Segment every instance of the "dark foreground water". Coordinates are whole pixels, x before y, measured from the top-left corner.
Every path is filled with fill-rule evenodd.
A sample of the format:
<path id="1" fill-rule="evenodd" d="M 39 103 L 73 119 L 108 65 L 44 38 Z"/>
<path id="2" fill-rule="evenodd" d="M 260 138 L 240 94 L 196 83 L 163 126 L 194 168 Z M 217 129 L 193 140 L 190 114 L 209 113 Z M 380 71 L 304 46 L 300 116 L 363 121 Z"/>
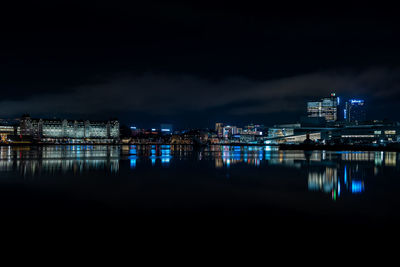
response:
<path id="1" fill-rule="evenodd" d="M 49 146 L 45 147 L 0 147 L 0 211 L 2 215 L 125 215 L 142 217 L 146 215 L 191 216 L 206 217 L 212 215 L 248 215 L 273 218 L 279 218 L 278 222 L 298 220 L 313 223 L 320 223 L 381 226 L 398 223 L 400 211 L 400 178 L 399 155 L 394 152 L 378 152 L 280 151 L 273 147 L 239 147 L 217 146 L 195 152 L 192 147 L 154 146 Z"/>

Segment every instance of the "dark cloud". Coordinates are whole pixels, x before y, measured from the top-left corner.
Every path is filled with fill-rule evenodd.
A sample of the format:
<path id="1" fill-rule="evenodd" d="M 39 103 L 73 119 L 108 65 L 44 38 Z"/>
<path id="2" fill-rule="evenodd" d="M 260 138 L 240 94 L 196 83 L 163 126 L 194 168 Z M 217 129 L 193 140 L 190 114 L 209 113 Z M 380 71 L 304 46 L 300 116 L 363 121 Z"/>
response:
<path id="1" fill-rule="evenodd" d="M 95 116 L 118 116 L 125 113 L 136 120 L 142 121 L 134 115 L 142 113 L 142 117 L 163 118 L 183 117 L 186 124 L 194 121 L 199 114 L 203 117 L 217 117 L 220 113 L 231 119 L 251 120 L 252 116 L 263 116 L 270 122 L 272 114 L 279 123 L 279 112 L 292 114 L 292 119 L 296 120 L 305 110 L 306 101 L 329 95 L 332 91 L 344 97 L 361 97 L 366 98 L 369 110 L 378 118 L 390 115 L 383 110 L 376 110 L 386 102 L 398 96 L 400 92 L 400 69 L 389 69 L 377 68 L 358 72 L 344 71 L 340 72 L 334 71 L 318 72 L 266 81 L 259 81 L 242 78 L 227 78 L 219 80 L 209 80 L 190 75 L 168 75 L 148 73 L 139 76 L 124 74 L 113 76 L 101 83 L 94 85 L 79 86 L 62 93 L 37 95 L 26 99 L 18 100 L 5 100 L 0 103 L 2 107 L 0 116 L 17 116 L 25 112 L 39 115 L 58 114 L 67 114 L 74 117 Z M 184 118 L 186 114 L 194 114 L 194 118 Z M 204 126 L 204 121 L 197 121 L 200 125 Z"/>

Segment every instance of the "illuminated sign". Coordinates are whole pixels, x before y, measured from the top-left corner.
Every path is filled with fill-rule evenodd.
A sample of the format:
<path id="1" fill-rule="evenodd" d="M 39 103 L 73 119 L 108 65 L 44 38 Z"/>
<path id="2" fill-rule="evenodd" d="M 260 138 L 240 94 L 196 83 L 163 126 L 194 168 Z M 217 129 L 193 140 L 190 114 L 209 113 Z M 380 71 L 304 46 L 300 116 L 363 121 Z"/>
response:
<path id="1" fill-rule="evenodd" d="M 161 129 L 162 132 L 170 132 L 170 129 Z"/>
<path id="2" fill-rule="evenodd" d="M 356 103 L 364 103 L 364 100 L 361 100 L 353 99 L 349 101 L 353 104 Z"/>

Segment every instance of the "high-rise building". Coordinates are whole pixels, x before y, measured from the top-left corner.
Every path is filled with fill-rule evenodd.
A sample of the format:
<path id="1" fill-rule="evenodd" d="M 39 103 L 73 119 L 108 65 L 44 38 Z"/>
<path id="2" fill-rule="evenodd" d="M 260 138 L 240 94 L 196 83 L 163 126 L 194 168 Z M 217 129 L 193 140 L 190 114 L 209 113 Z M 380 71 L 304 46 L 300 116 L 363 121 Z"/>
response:
<path id="1" fill-rule="evenodd" d="M 224 127 L 223 126 L 222 136 L 225 138 L 230 138 L 234 135 L 238 134 L 238 128 L 236 126 L 232 126 L 228 125 Z"/>
<path id="2" fill-rule="evenodd" d="M 223 135 L 223 131 L 224 123 L 216 123 L 215 126 L 215 130 L 217 133 L 218 137 L 222 137 Z"/>
<path id="3" fill-rule="evenodd" d="M 307 111 L 308 117 L 323 117 L 328 122 L 332 122 L 337 121 L 338 117 L 338 106 L 340 102 L 339 96 L 338 98 L 335 93 L 331 93 L 331 97 L 322 98 L 321 101 L 313 101 L 307 102 Z"/>
<path id="4" fill-rule="evenodd" d="M 348 101 L 347 101 L 345 106 L 344 113 L 344 119 L 348 122 L 358 122 L 365 121 L 366 119 L 365 101 L 363 100 L 356 99 L 352 99 Z"/>

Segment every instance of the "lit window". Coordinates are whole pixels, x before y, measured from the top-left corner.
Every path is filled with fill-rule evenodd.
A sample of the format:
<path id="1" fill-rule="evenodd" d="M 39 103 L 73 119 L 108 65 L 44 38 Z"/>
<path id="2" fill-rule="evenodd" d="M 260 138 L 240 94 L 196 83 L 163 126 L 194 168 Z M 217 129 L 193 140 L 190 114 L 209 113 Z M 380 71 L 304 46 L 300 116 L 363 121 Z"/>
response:
<path id="1" fill-rule="evenodd" d="M 396 133 L 396 131 L 394 130 L 386 130 L 384 133 L 387 135 L 395 135 Z"/>

